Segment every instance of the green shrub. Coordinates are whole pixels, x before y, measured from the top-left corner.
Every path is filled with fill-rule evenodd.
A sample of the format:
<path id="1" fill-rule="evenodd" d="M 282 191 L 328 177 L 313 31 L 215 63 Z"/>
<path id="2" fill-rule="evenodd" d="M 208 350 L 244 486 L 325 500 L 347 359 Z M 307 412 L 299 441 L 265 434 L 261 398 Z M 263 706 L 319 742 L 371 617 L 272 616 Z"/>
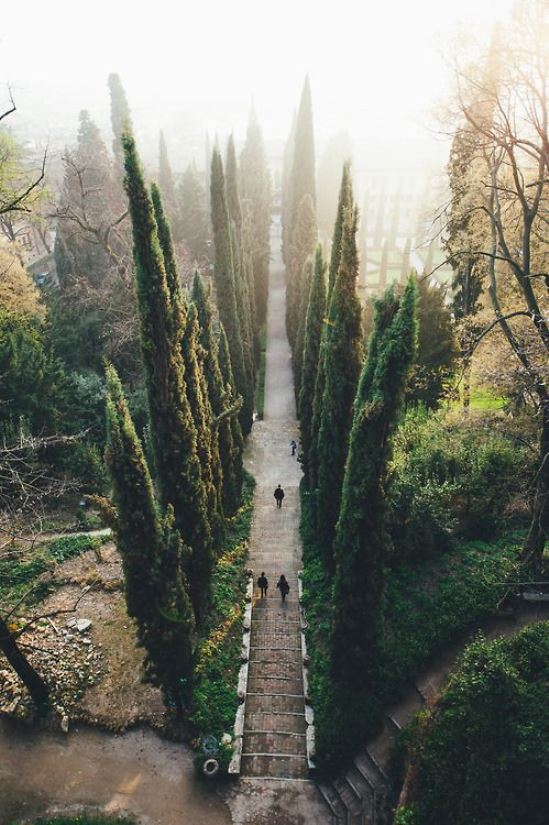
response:
<path id="1" fill-rule="evenodd" d="M 109 477 L 100 452 L 96 445 L 88 442 L 78 442 L 73 445 L 66 455 L 63 463 L 66 471 L 79 482 L 80 488 L 83 493 L 98 494 L 104 495 L 108 492 L 110 485 Z"/>
<path id="2" fill-rule="evenodd" d="M 444 692 L 435 706 L 422 712 L 413 727 L 408 753 L 410 761 L 406 805 L 395 822 L 428 825 L 490 825 L 545 824 L 549 808 L 549 622 L 529 626 L 512 638 L 486 642 L 480 635 L 466 648 Z"/>
<path id="3" fill-rule="evenodd" d="M 409 412 L 394 438 L 394 451 L 388 488 L 390 511 L 389 529 L 397 557 L 422 558 L 446 550 L 453 539 L 480 539 L 487 541 L 514 528 L 527 525 L 527 495 L 533 472 L 532 459 L 527 447 L 503 431 L 501 420 L 491 415 L 466 421 L 449 413 L 432 415 L 420 409 Z"/>
<path id="4" fill-rule="evenodd" d="M 0 559 L 0 603 L 7 605 L 14 603 L 25 596 L 25 604 L 35 603 L 45 596 L 55 584 L 46 579 L 38 581 L 39 577 L 59 564 L 83 552 L 99 547 L 108 537 L 73 536 L 68 535 L 49 543 L 45 543 L 31 549 L 16 547 Z"/>

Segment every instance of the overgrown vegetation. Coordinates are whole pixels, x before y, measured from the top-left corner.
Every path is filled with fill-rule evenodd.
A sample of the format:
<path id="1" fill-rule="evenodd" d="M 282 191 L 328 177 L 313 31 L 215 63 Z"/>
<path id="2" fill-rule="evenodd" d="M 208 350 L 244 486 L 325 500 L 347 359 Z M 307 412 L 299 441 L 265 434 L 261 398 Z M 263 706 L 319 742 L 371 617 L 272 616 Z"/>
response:
<path id="1" fill-rule="evenodd" d="M 73 557 L 87 551 L 98 549 L 109 537 L 72 536 L 68 535 L 51 542 L 45 542 L 30 549 L 23 546 L 15 547 L 0 558 L 0 603 L 4 605 L 12 605 L 23 599 L 24 605 L 31 606 L 42 600 L 47 593 L 58 584 L 49 577 L 40 578 L 44 574 L 55 569 L 55 567 Z"/>
<path id="2" fill-rule="evenodd" d="M 304 605 L 308 621 L 308 639 L 310 656 L 310 688 L 315 717 L 318 758 L 320 767 L 333 769 L 347 760 L 375 733 L 380 723 L 382 707 L 398 698 L 430 656 L 440 651 L 455 638 L 475 627 L 495 610 L 507 590 L 506 581 L 517 581 L 520 574 L 520 535 L 503 538 L 490 545 L 477 541 L 454 545 L 419 566 L 410 560 L 394 561 L 387 579 L 381 618 L 383 629 L 376 677 L 371 686 L 346 690 L 339 685 L 335 688 L 330 672 L 329 642 L 332 618 L 330 606 L 333 582 L 325 572 L 313 544 L 314 536 L 310 531 L 308 497 L 302 498 L 303 516 L 302 532 L 305 544 Z"/>
<path id="3" fill-rule="evenodd" d="M 232 732 L 238 702 L 236 689 L 240 662 L 240 651 L 242 643 L 242 622 L 246 588 L 248 579 L 246 563 L 253 504 L 254 479 L 247 472 L 244 478 L 243 501 L 238 511 L 228 522 L 224 549 L 215 566 L 212 577 L 212 608 L 202 632 L 197 654 L 190 720 L 199 734 L 212 734 L 219 740 L 223 734 Z"/>
<path id="4" fill-rule="evenodd" d="M 525 629 L 511 639 L 498 639 L 488 643 L 480 634 L 463 652 L 446 688 L 434 705 L 420 712 L 407 733 L 405 794 L 394 821 L 400 825 L 468 825 L 472 822 L 481 825 L 527 823 L 531 825 L 542 825 L 546 822 L 549 798 L 549 623 L 540 623 Z"/>

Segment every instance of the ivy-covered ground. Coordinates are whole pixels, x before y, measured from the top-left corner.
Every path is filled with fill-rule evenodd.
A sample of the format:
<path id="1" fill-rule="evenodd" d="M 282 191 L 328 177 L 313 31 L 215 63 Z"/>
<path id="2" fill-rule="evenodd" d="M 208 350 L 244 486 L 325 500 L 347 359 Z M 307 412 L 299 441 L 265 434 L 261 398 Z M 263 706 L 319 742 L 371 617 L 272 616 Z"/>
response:
<path id="1" fill-rule="evenodd" d="M 252 518 L 254 478 L 246 472 L 243 493 L 243 503 L 235 515 L 229 520 L 224 550 L 217 563 L 212 579 L 212 610 L 198 649 L 192 711 L 190 720 L 199 736 L 213 735 L 219 740 L 225 733 L 232 733 L 238 703 L 237 687 L 242 641 L 242 624 L 248 575 L 247 570 L 248 543 Z"/>

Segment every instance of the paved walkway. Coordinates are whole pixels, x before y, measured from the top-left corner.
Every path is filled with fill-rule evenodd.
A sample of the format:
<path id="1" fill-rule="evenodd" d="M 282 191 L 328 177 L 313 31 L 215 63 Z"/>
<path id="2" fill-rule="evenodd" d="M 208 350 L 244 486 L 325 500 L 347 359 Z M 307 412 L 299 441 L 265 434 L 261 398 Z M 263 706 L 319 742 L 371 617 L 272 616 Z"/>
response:
<path id="1" fill-rule="evenodd" d="M 285 288 L 281 262 L 278 256 L 278 238 L 274 235 L 273 248 L 276 256 L 270 282 L 264 420 L 255 424 L 247 446 L 246 465 L 256 479 L 254 514 L 250 543 L 250 563 L 255 579 L 264 571 L 269 581 L 268 596 L 263 600 L 256 591 L 253 606 L 251 646 L 242 766 L 242 775 L 284 778 L 306 778 L 308 774 L 305 740 L 305 707 L 303 690 L 297 572 L 300 568 L 301 550 L 299 534 L 299 486 L 301 470 L 296 458 L 291 456 L 289 442 L 298 435 L 289 347 L 285 331 Z M 276 585 L 280 574 L 285 574 L 291 591 L 283 605 Z M 282 508 L 278 510 L 272 493 L 279 482 L 285 491 Z"/>

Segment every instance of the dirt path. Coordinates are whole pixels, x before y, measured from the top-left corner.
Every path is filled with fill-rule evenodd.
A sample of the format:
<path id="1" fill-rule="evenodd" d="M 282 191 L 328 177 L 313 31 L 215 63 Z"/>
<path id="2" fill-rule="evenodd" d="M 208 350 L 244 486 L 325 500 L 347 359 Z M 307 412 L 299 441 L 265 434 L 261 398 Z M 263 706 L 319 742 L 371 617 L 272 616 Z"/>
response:
<path id="1" fill-rule="evenodd" d="M 0 720 L 0 825 L 7 825 L 16 819 L 36 816 L 57 810 L 65 811 L 88 805 L 104 812 L 129 812 L 138 816 L 144 825 L 230 825 L 231 817 L 226 804 L 209 789 L 197 782 L 192 764 L 192 753 L 188 747 L 162 740 L 151 730 L 134 730 L 119 736 L 82 728 L 65 735 L 41 731 L 5 720 Z"/>

